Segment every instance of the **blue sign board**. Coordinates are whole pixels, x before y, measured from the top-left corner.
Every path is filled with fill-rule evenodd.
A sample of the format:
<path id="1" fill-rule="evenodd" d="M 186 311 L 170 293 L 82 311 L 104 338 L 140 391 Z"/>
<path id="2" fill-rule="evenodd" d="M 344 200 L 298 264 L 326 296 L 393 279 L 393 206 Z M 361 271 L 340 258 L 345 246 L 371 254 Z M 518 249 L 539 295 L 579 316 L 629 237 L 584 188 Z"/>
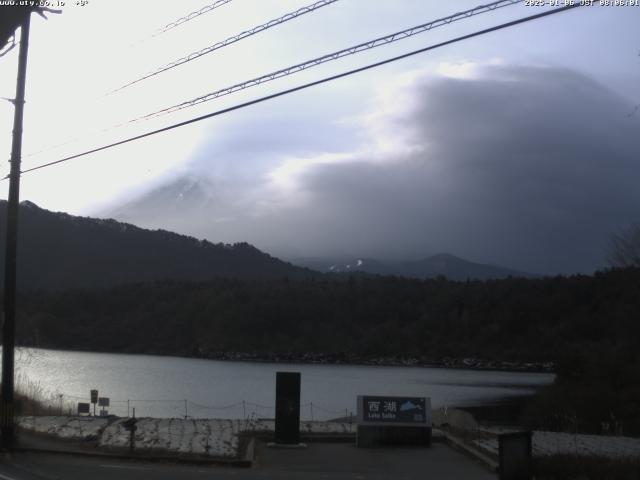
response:
<path id="1" fill-rule="evenodd" d="M 377 396 L 367 396 L 358 396 L 358 422 L 361 424 L 395 425 L 414 426 L 431 426 L 431 403 L 429 398 L 421 397 Z"/>

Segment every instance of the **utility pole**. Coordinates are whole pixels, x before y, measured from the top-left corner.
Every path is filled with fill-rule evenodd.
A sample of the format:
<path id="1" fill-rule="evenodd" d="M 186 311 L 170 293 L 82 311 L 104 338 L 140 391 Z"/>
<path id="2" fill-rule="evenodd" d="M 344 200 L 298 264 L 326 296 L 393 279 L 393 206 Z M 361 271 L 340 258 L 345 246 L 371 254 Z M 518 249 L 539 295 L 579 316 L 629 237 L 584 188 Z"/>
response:
<path id="1" fill-rule="evenodd" d="M 16 268 L 19 196 L 21 161 L 22 139 L 27 59 L 30 24 L 30 12 L 24 16 L 21 26 L 16 96 L 14 102 L 15 109 L 10 168 L 10 180 L 7 210 L 5 272 L 4 291 L 4 310 L 2 364 L 2 385 L 0 403 L 0 429 L 2 437 L 2 445 L 4 449 L 13 449 L 15 428 L 14 421 L 14 366 L 16 294 Z"/>

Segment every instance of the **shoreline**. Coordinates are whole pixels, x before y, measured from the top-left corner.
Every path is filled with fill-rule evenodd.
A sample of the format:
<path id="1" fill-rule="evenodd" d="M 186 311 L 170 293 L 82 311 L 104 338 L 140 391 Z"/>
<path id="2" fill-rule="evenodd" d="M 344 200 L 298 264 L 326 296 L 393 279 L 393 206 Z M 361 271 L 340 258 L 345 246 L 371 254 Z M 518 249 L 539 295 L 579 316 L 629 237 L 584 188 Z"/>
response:
<path id="1" fill-rule="evenodd" d="M 43 347 L 28 345 L 21 345 L 17 348 L 90 353 L 123 354 L 128 355 L 144 355 L 235 362 L 264 363 L 282 363 L 316 365 L 374 366 L 432 368 L 490 371 L 534 373 L 555 373 L 555 364 L 550 361 L 517 361 L 491 360 L 475 357 L 445 357 L 439 358 L 391 356 L 365 357 L 352 354 L 335 353 L 306 353 L 302 354 L 289 352 L 262 354 L 233 351 L 207 351 L 200 349 L 189 352 L 160 352 L 156 351 L 138 352 L 118 352 L 102 350 L 86 350 L 69 348 Z"/>
<path id="2" fill-rule="evenodd" d="M 208 352 L 187 356 L 193 358 L 223 361 L 238 361 L 258 363 L 291 363 L 321 365 L 385 366 L 400 367 L 437 368 L 492 371 L 520 372 L 533 373 L 554 373 L 555 366 L 553 362 L 534 361 L 530 362 L 499 361 L 482 359 L 471 357 L 446 357 L 439 359 L 430 359 L 410 357 L 384 356 L 368 358 L 352 355 L 330 354 L 278 354 L 260 355 L 243 352 Z"/>

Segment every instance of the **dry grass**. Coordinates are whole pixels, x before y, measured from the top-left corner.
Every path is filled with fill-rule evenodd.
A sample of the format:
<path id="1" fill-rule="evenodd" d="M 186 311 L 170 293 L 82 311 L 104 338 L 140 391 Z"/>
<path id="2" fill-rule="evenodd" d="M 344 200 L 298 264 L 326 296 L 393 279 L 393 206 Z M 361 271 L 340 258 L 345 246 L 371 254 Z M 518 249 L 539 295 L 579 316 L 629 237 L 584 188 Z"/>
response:
<path id="1" fill-rule="evenodd" d="M 21 416 L 28 415 L 59 415 L 72 413 L 74 408 L 74 404 L 68 400 L 64 400 L 63 396 L 59 394 L 47 392 L 39 383 L 31 380 L 23 374 L 18 371 L 15 378 L 15 391 L 14 395 L 15 415 Z"/>
<path id="2" fill-rule="evenodd" d="M 19 416 L 32 415 L 43 415 L 50 411 L 51 407 L 45 404 L 38 400 L 19 393 L 16 393 L 14 397 L 15 410 L 15 414 Z"/>

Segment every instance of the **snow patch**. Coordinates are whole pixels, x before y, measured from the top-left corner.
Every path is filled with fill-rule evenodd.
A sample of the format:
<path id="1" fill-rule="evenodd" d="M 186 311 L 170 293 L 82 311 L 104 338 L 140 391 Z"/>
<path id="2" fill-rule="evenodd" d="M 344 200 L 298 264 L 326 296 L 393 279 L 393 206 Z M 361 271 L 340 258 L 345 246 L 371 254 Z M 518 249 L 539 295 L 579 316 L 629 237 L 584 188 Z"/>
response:
<path id="1" fill-rule="evenodd" d="M 136 423 L 135 440 L 136 450 L 201 455 L 219 458 L 238 458 L 240 454 L 240 434 L 244 432 L 271 433 L 275 430 L 275 420 L 254 419 L 240 420 L 216 419 L 147 418 L 139 418 Z M 130 433 L 124 426 L 125 418 L 73 417 L 64 416 L 36 417 L 18 417 L 17 422 L 20 428 L 61 438 L 79 440 L 97 440 L 98 447 L 106 449 L 129 449 Z M 310 421 L 300 423 L 301 433 L 328 434 L 348 434 L 353 432 L 355 427 L 348 423 Z"/>
<path id="2" fill-rule="evenodd" d="M 109 422 L 107 418 L 86 417 L 52 416 L 37 417 L 17 417 L 17 423 L 18 427 L 35 432 L 52 435 L 60 438 L 76 440 L 89 440 L 97 437 Z"/>
<path id="3" fill-rule="evenodd" d="M 640 439 L 636 438 L 617 436 L 606 436 L 538 431 L 534 431 L 532 439 L 533 457 L 540 457 L 556 455 L 599 456 L 615 459 L 640 457 Z M 498 438 L 490 438 L 473 441 L 477 446 L 498 456 Z"/>

